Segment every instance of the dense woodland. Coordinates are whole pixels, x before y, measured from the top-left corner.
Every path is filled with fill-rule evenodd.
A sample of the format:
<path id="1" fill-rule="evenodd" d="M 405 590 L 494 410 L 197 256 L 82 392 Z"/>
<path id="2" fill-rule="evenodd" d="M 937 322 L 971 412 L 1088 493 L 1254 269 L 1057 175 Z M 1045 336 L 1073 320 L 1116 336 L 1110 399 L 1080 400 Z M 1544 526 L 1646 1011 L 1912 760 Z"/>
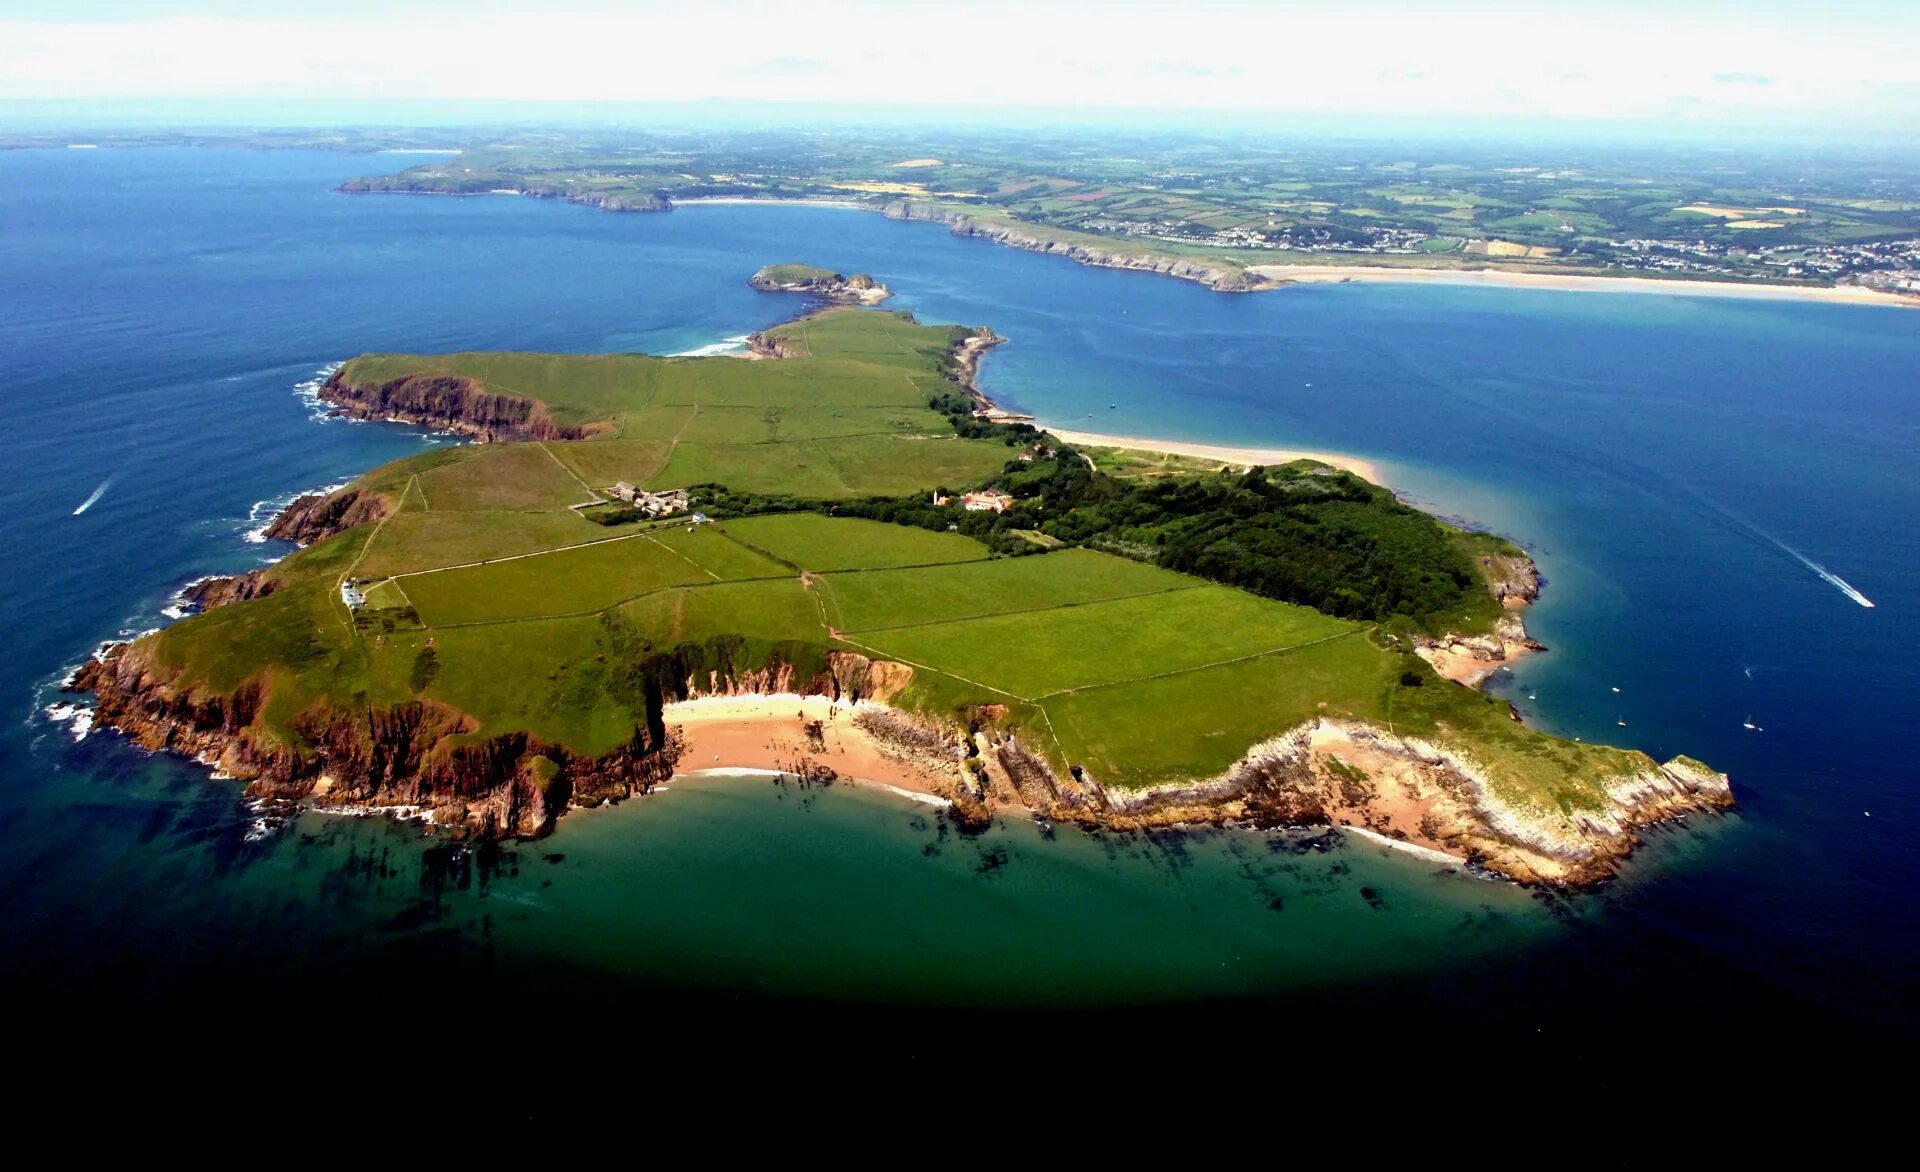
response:
<path id="1" fill-rule="evenodd" d="M 1485 593 L 1481 578 L 1454 531 L 1356 476 L 1313 463 L 1145 480 L 1122 479 L 1097 472 L 1074 449 L 1061 448 L 1028 463 L 1016 458 L 993 483 L 1016 499 L 1004 513 L 964 511 L 957 502 L 936 506 L 931 496 L 824 501 L 735 493 L 712 484 L 695 492 L 716 517 L 803 509 L 966 533 L 1005 555 L 1035 554 L 1064 544 L 1091 546 L 1340 617 L 1426 626 L 1435 617 L 1471 606 Z"/>

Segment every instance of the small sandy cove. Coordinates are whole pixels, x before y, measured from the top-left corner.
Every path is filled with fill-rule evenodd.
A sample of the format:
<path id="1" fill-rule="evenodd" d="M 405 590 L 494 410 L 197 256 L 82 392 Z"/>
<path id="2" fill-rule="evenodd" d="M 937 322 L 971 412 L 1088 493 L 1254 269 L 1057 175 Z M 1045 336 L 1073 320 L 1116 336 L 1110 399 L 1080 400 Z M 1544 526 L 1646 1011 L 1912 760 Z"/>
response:
<path id="1" fill-rule="evenodd" d="M 1353 472 L 1374 483 L 1381 483 L 1379 466 L 1372 462 L 1343 454 L 1304 450 L 1237 447 L 1143 437 L 1120 436 L 1071 430 L 1041 425 L 1064 443 L 1085 447 L 1103 447 L 1188 456 L 1242 466 L 1282 464 L 1301 459 L 1310 459 Z"/>
<path id="2" fill-rule="evenodd" d="M 1301 283 L 1394 282 L 1437 284 L 1485 284 L 1570 291 L 1657 294 L 1832 302 L 1900 307 L 1920 307 L 1920 299 L 1854 286 L 1831 287 L 1771 285 L 1740 282 L 1624 277 L 1480 270 L 1421 269 L 1377 266 L 1250 265 L 1249 272 L 1276 281 Z"/>
<path id="3" fill-rule="evenodd" d="M 902 794 L 945 803 L 934 780 L 914 766 L 882 752 L 872 737 L 852 723 L 857 703 L 795 694 L 752 695 L 710 697 L 667 704 L 662 715 L 666 727 L 679 729 L 686 745 L 675 776 L 714 770 L 792 771 L 800 761 L 832 768 L 842 779 L 878 785 Z M 823 748 L 810 742 L 806 725 L 821 722 Z"/>

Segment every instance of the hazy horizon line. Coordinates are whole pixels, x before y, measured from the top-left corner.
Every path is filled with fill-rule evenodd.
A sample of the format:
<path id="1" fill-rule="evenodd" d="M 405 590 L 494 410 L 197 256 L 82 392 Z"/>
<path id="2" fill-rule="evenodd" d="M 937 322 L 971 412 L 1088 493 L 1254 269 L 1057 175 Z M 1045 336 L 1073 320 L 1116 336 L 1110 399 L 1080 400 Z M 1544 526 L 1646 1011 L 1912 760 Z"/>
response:
<path id="1" fill-rule="evenodd" d="M 499 128 L 601 129 L 645 118 L 659 125 L 625 128 L 657 133 L 720 129 L 855 129 L 983 131 L 1035 128 L 1100 131 L 1284 132 L 1294 137 L 1417 138 L 1445 141 L 1528 138 L 1656 144 L 1738 140 L 1743 145 L 1900 145 L 1920 150 L 1920 133 L 1783 124 L 1703 122 L 1556 115 L 1426 116 L 1183 108 L 1070 107 L 1003 104 L 869 103 L 847 101 L 736 99 L 683 100 L 447 99 L 0 98 L 0 130 L 126 129 L 200 131 L 362 129 L 441 131 Z"/>

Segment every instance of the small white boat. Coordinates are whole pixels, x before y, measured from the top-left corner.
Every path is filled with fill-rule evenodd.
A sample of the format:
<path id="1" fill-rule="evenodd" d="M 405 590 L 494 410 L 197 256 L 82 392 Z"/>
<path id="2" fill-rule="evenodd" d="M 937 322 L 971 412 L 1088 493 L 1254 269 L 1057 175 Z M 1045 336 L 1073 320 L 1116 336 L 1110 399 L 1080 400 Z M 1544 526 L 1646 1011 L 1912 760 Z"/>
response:
<path id="1" fill-rule="evenodd" d="M 1616 721 L 1618 727 L 1626 727 L 1628 723 L 1623 720 Z"/>
<path id="2" fill-rule="evenodd" d="M 1616 686 L 1611 688 L 1611 691 L 1616 694 L 1619 694 L 1622 690 Z"/>
<path id="3" fill-rule="evenodd" d="M 1751 715 L 1743 722 L 1743 728 L 1750 730 L 1757 730 L 1758 726 L 1752 721 Z"/>

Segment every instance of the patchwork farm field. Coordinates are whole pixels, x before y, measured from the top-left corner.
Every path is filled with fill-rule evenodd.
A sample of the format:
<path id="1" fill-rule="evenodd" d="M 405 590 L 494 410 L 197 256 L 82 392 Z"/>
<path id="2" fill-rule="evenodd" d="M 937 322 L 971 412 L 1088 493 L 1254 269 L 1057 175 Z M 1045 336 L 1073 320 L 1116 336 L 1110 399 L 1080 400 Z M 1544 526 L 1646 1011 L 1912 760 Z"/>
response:
<path id="1" fill-rule="evenodd" d="M 433 639 L 441 671 L 426 692 L 467 712 L 488 714 L 489 729 L 514 728 L 599 751 L 630 733 L 632 715 L 605 692 L 610 622 L 656 649 L 732 638 L 772 656 L 775 648 L 846 649 L 914 664 L 922 674 L 902 703 L 985 704 L 1014 700 L 1038 729 L 1051 730 L 1060 764 L 1085 763 L 1111 785 L 1146 784 L 1202 762 L 1217 773 L 1257 741 L 1320 711 L 1357 715 L 1379 709 L 1396 660 L 1364 639 L 1364 627 L 1104 553 L 1079 549 L 999 559 L 968 537 L 870 521 L 792 512 L 691 527 L 680 525 L 448 569 L 403 572 L 368 588 L 370 612 L 408 604 L 423 628 L 391 632 L 409 646 Z M 416 513 L 410 527 L 426 537 L 414 550 L 448 540 L 440 518 Z M 512 542 L 535 540 L 539 530 L 528 526 L 511 535 Z"/>
<path id="2" fill-rule="evenodd" d="M 812 571 L 861 570 L 973 561 L 989 557 L 989 551 L 977 541 L 957 534 L 935 532 L 852 518 L 831 518 L 810 512 L 746 518 L 725 523 L 725 532 L 735 540 L 801 569 Z"/>
<path id="3" fill-rule="evenodd" d="M 1036 700 L 1058 693 L 1179 672 L 1214 663 L 1270 653 L 1361 630 L 1358 626 L 1300 608 L 1261 599 L 1230 588 L 1202 585 L 1195 589 L 888 629 L 859 640 L 884 655 L 973 680 L 1023 699 Z"/>

